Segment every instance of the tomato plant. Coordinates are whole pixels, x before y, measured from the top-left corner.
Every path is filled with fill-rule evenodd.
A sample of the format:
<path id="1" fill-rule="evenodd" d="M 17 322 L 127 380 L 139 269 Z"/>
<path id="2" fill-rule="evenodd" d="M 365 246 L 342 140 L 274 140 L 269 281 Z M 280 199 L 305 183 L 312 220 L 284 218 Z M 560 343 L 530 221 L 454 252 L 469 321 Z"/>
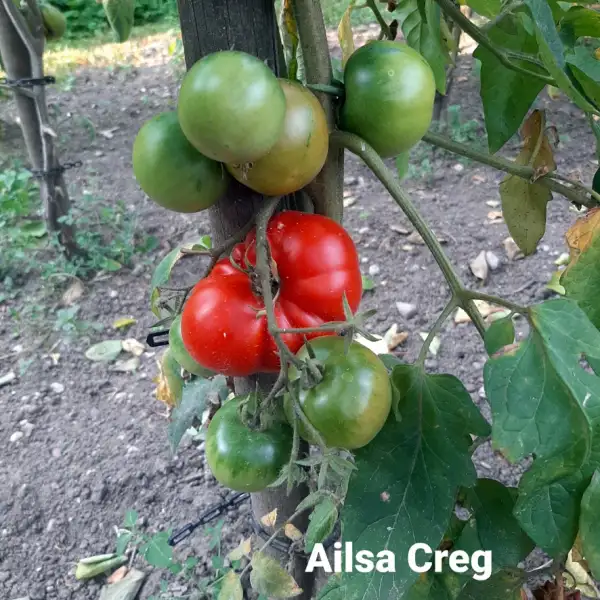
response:
<path id="1" fill-rule="evenodd" d="M 140 130 L 133 144 L 133 172 L 140 186 L 149 197 L 161 206 L 177 212 L 190 213 L 196 212 L 209 208 L 223 195 L 227 187 L 229 177 L 221 164 L 202 155 L 191 145 L 183 134 L 176 115 L 174 111 L 160 114 L 147 121 Z"/>
<path id="2" fill-rule="evenodd" d="M 185 76 L 180 91 L 178 101 L 178 114 L 183 132 L 190 142 L 203 154 L 217 161 L 228 163 L 243 163 L 256 160 L 268 153 L 280 137 L 284 123 L 286 107 L 285 95 L 276 77 L 263 62 L 248 54 L 236 51 L 225 51 L 208 55 L 196 63 Z"/>
<path id="3" fill-rule="evenodd" d="M 392 157 L 407 151 L 417 143 L 427 131 L 431 123 L 435 96 L 435 82 L 433 73 L 426 60 L 416 51 L 403 43 L 388 40 L 370 42 L 351 55 L 344 70 L 345 99 L 341 111 L 340 128 L 358 135 L 366 141 L 383 157 Z"/>
<path id="4" fill-rule="evenodd" d="M 228 165 L 227 169 L 237 180 L 256 191 L 269 196 L 284 195 L 297 191 L 310 183 L 321 170 L 327 157 L 329 136 L 327 120 L 324 110 L 318 100 L 309 90 L 298 83 L 284 80 L 280 80 L 286 99 L 286 114 L 282 133 L 277 142 L 268 154 L 252 162 L 239 165 Z"/>
<path id="5" fill-rule="evenodd" d="M 342 337 L 333 336 L 315 339 L 310 344 L 322 371 L 322 379 L 316 386 L 306 389 L 298 385 L 298 401 L 307 418 L 321 435 L 328 446 L 349 449 L 361 448 L 370 442 L 382 428 L 389 414 L 392 400 L 392 392 L 387 369 L 376 354 L 361 344 L 353 342 L 348 349 L 344 349 L 345 341 Z M 288 393 L 285 398 L 285 411 L 289 421 L 294 423 L 292 399 Z M 317 443 L 300 422 L 299 427 L 300 435 L 310 443 Z M 291 367 L 289 377 L 291 381 L 299 381 L 300 374 L 297 368 Z M 297 356 L 302 359 L 309 358 L 309 349 L 303 346 Z"/>
<path id="6" fill-rule="evenodd" d="M 242 423 L 239 412 L 241 398 L 233 398 L 225 403 L 212 418 L 206 434 L 206 459 L 215 478 L 223 485 L 233 490 L 254 492 L 263 490 L 276 480 L 282 467 L 289 459 L 292 447 L 292 432 L 285 423 L 273 423 L 266 431 L 252 430 Z"/>
<path id="7" fill-rule="evenodd" d="M 277 298 L 273 306 L 279 328 L 315 327 L 344 318 L 343 298 L 345 294 L 351 309 L 356 310 L 361 298 L 362 282 L 357 252 L 349 235 L 339 224 L 323 216 L 287 211 L 273 217 L 268 226 L 268 238 L 273 262 L 272 273 L 277 290 Z M 280 364 L 275 342 L 269 333 L 263 300 L 257 287 L 253 267 L 256 263 L 256 234 L 251 232 L 244 242 L 234 247 L 230 258 L 220 260 L 209 275 L 194 287 L 182 312 L 182 339 L 190 355 L 204 367 L 226 375 L 243 376 L 258 372 L 276 372 Z M 304 337 L 298 334 L 284 334 L 283 339 L 293 353 L 303 344 Z M 308 334 L 309 339 L 325 333 Z"/>

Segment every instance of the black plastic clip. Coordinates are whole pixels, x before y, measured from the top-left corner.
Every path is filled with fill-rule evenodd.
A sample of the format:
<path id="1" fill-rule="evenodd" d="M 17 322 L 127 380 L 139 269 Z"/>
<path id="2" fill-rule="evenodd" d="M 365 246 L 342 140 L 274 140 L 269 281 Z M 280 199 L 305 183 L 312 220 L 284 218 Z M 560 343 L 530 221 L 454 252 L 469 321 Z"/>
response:
<path id="1" fill-rule="evenodd" d="M 156 347 L 165 346 L 169 345 L 169 341 L 168 337 L 169 333 L 169 329 L 165 329 L 167 330 L 162 330 L 153 332 L 149 334 L 146 339 L 147 345 L 154 348 Z M 165 336 L 166 336 L 166 339 L 159 339 Z"/>

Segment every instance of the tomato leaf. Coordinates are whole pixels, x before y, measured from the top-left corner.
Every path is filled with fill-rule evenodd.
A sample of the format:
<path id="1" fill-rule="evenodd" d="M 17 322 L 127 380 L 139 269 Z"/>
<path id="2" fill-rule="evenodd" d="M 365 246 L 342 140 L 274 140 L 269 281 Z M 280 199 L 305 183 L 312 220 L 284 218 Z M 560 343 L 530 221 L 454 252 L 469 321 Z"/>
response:
<path id="1" fill-rule="evenodd" d="M 176 450 L 184 434 L 192 425 L 195 419 L 200 419 L 207 403 L 207 398 L 211 395 L 222 395 L 228 389 L 225 376 L 218 375 L 210 380 L 198 378 L 194 379 L 184 386 L 182 393 L 181 402 L 173 411 L 168 431 L 168 438 L 173 451 Z"/>
<path id="2" fill-rule="evenodd" d="M 159 309 L 158 304 L 160 293 L 158 288 L 169 281 L 171 272 L 175 265 L 183 255 L 181 249 L 210 249 L 210 238 L 205 236 L 196 243 L 181 245 L 169 252 L 161 261 L 156 268 L 152 276 L 150 286 L 151 291 L 150 298 L 150 304 L 152 312 L 159 318 L 169 316 Z"/>
<path id="3" fill-rule="evenodd" d="M 525 255 L 533 254 L 539 241 L 545 233 L 546 223 L 547 203 L 553 198 L 550 190 L 539 185 L 509 174 L 500 185 L 500 193 L 504 218 L 510 233 L 515 242 Z M 529 116 L 522 129 L 522 135 L 524 139 L 523 147 L 516 160 L 516 164 L 527 165 L 535 168 L 538 177 L 556 169 L 552 151 L 545 129 L 545 120 L 542 112 L 537 110 Z"/>
<path id="4" fill-rule="evenodd" d="M 485 332 L 484 342 L 487 353 L 491 356 L 500 350 L 504 347 L 513 343 L 515 338 L 515 331 L 514 324 L 511 317 L 505 317 L 495 321 L 489 326 Z"/>
<path id="5" fill-rule="evenodd" d="M 594 108 L 571 81 L 565 70 L 566 63 L 565 58 L 565 48 L 556 28 L 551 8 L 547 2 L 538 0 L 524 0 L 530 10 L 539 47 L 539 55 L 544 65 L 555 81 L 557 86 L 571 98 L 575 104 L 586 111 L 594 111 Z"/>
<path id="6" fill-rule="evenodd" d="M 494 574 L 488 579 L 483 581 L 479 581 L 474 579 L 469 580 L 456 600 L 480 600 L 484 598 L 487 600 L 521 600 L 521 588 L 525 580 L 525 575 L 523 571 L 513 569 L 509 571 L 500 571 Z"/>
<path id="7" fill-rule="evenodd" d="M 593 53 L 591 49 L 585 46 L 576 46 L 573 53 L 568 53 L 566 57 L 567 67 L 581 87 L 588 98 L 596 107 L 600 106 L 600 63 Z M 600 14 L 598 18 L 600 21 Z"/>
<path id="8" fill-rule="evenodd" d="M 221 589 L 219 593 L 218 600 L 243 600 L 243 589 L 239 575 L 233 571 L 229 571 L 223 579 Z"/>
<path id="9" fill-rule="evenodd" d="M 499 482 L 489 479 L 479 479 L 475 487 L 467 491 L 467 497 L 477 525 L 477 529 L 482 548 L 491 551 L 494 567 L 504 567 L 513 566 L 525 559 L 534 548 L 535 544 L 523 531 L 513 514 L 513 509 L 517 496 L 517 490 L 513 488 L 508 488 Z"/>
<path id="10" fill-rule="evenodd" d="M 600 15 L 597 11 L 580 6 L 573 6 L 568 10 L 559 23 L 560 36 L 564 43 L 568 45 L 572 45 L 574 41 L 581 37 L 600 37 Z"/>
<path id="11" fill-rule="evenodd" d="M 564 289 L 566 296 L 575 300 L 595 326 L 600 329 L 600 209 L 593 209 L 583 217 L 577 220 L 567 233 L 567 242 L 569 246 L 571 259 L 568 268 L 561 274 L 560 283 Z"/>
<path id="12" fill-rule="evenodd" d="M 113 31 L 118 42 L 125 42 L 129 38 L 134 22 L 135 0 L 102 0 L 102 2 L 109 25 Z"/>
<path id="13" fill-rule="evenodd" d="M 169 534 L 166 532 L 155 533 L 146 543 L 139 547 L 139 552 L 150 565 L 159 568 L 170 568 L 173 564 L 173 547 L 168 544 Z"/>
<path id="14" fill-rule="evenodd" d="M 260 552 L 253 555 L 251 563 L 252 567 L 250 578 L 252 588 L 259 593 L 268 597 L 283 598 L 287 598 L 297 596 L 302 593 L 302 590 L 297 584 L 291 575 L 286 572 L 280 565 L 278 561 Z"/>
<path id="15" fill-rule="evenodd" d="M 46 225 L 45 225 L 44 221 L 31 221 L 24 224 L 19 227 L 21 233 L 27 236 L 38 238 L 44 237 L 47 233 Z"/>
<path id="16" fill-rule="evenodd" d="M 437 90 L 444 95 L 446 91 L 446 66 L 449 62 L 448 52 L 443 49 L 440 31 L 440 15 L 439 8 L 433 0 L 423 0 L 424 11 L 419 10 L 419 0 L 403 0 L 397 7 L 395 13 L 398 17 L 402 31 L 408 45 L 418 51 L 428 62 L 434 74 Z"/>
<path id="17" fill-rule="evenodd" d="M 497 57 L 484 47 L 479 45 L 472 56 L 481 62 L 481 75 L 480 92 L 483 105 L 489 151 L 494 153 L 501 149 L 510 138 L 515 134 L 533 103 L 544 87 L 544 83 L 531 76 L 524 75 L 509 69 L 500 63 Z M 521 19 L 515 16 L 508 15 L 490 28 L 486 34 L 495 45 L 511 50 L 531 54 L 537 54 L 538 45 L 535 37 L 527 32 Z M 515 63 L 534 71 L 540 69 L 528 62 L 515 61 Z"/>
<path id="18" fill-rule="evenodd" d="M 496 17 L 501 12 L 502 4 L 502 0 L 466 0 L 465 4 L 472 8 L 476 13 L 489 19 Z"/>
<path id="19" fill-rule="evenodd" d="M 455 503 L 456 493 L 460 486 L 470 487 L 475 484 L 476 475 L 469 451 L 471 440 L 469 434 L 488 435 L 489 428 L 460 381 L 451 375 L 428 375 L 412 365 L 399 365 L 394 368 L 392 377 L 401 394 L 399 410 L 403 419 L 398 423 L 392 415 L 373 442 L 355 452 L 357 469 L 350 481 L 347 498 L 341 512 L 344 541 L 352 541 L 355 547 L 376 553 L 387 549 L 399 557 L 406 557 L 408 550 L 416 540 L 437 547 L 447 530 Z M 402 596 L 419 576 L 409 568 L 407 560 L 396 560 L 396 573 L 372 572 L 368 574 L 344 573 L 336 588 L 330 588 L 323 598 L 330 600 L 341 598 L 371 598 L 370 592 L 377 589 L 380 600 L 392 597 L 392 589 L 398 598 Z"/>
<path id="20" fill-rule="evenodd" d="M 600 522 L 599 518 L 600 512 L 600 471 L 596 471 L 593 476 L 590 484 L 583 495 L 581 506 L 581 513 L 579 525 L 579 530 L 582 544 L 583 554 L 596 580 L 600 575 Z"/>
<path id="21" fill-rule="evenodd" d="M 311 553 L 316 543 L 323 543 L 332 533 L 338 518 L 338 511 L 336 505 L 330 497 L 325 497 L 314 509 L 309 518 L 309 523 L 305 537 L 305 553 Z"/>
<path id="22" fill-rule="evenodd" d="M 296 80 L 298 75 L 298 60 L 299 38 L 296 21 L 293 10 L 291 0 L 284 0 L 281 5 L 280 22 L 280 30 L 282 34 L 282 38 L 286 59 L 288 74 L 288 78 L 292 80 Z"/>

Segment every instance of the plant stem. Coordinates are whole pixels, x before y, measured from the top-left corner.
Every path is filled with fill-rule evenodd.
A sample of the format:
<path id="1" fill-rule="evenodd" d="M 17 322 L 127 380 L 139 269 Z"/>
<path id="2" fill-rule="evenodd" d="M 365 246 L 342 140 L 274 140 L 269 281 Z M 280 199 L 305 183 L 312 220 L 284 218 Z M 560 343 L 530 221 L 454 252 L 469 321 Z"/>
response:
<path id="1" fill-rule="evenodd" d="M 304 86 L 313 91 L 322 93 L 334 96 L 340 98 L 344 96 L 345 92 L 344 88 L 335 85 L 327 84 L 308 84 Z"/>
<path id="2" fill-rule="evenodd" d="M 311 438 L 315 441 L 323 453 L 325 453 L 327 446 L 321 434 L 311 423 L 306 416 L 301 406 L 295 391 L 292 385 L 288 385 L 288 392 L 292 400 L 294 411 L 298 419 L 299 419 Z"/>
<path id="3" fill-rule="evenodd" d="M 453 310 L 457 307 L 458 303 L 457 297 L 453 295 L 445 307 L 436 320 L 423 344 L 418 357 L 414 365 L 423 368 L 428 351 L 433 340 Z"/>
<path id="4" fill-rule="evenodd" d="M 449 16 L 459 27 L 479 44 L 493 54 L 505 67 L 514 71 L 540 80 L 549 85 L 555 85 L 554 79 L 548 75 L 527 69 L 511 61 L 509 57 L 505 51 L 495 46 L 483 31 L 462 14 L 458 5 L 455 5 L 452 0 L 435 0 L 445 14 Z"/>
<path id="5" fill-rule="evenodd" d="M 386 166 L 380 156 L 363 140 L 357 136 L 346 132 L 336 131 L 331 134 L 331 141 L 344 147 L 361 158 L 381 182 L 406 215 L 425 242 L 442 272 L 451 290 L 452 295 L 462 300 L 463 285 L 453 268 L 437 238 L 413 204 L 391 172 Z M 485 331 L 485 327 L 482 317 L 474 304 L 469 300 L 461 302 L 461 306 L 469 316 L 482 337 Z"/>
<path id="6" fill-rule="evenodd" d="M 385 38 L 392 41 L 393 37 L 390 28 L 388 24 L 385 20 L 376 4 L 376 0 L 366 0 L 366 4 L 372 11 L 377 21 L 380 26 Z"/>
<path id="7" fill-rule="evenodd" d="M 429 132 L 422 137 L 425 142 L 499 170 L 531 181 L 535 176 L 535 169 L 526 165 L 520 165 L 515 162 L 505 158 L 487 153 L 457 142 L 445 136 Z M 562 195 L 574 203 L 592 208 L 600 204 L 600 195 L 579 183 L 551 173 L 539 178 L 534 182 Z M 567 181 L 573 186 L 583 190 L 594 199 L 589 198 L 576 190 L 560 183 L 557 179 Z"/>
<path id="8" fill-rule="evenodd" d="M 466 289 L 463 289 L 459 294 L 463 300 L 467 299 L 474 300 L 481 300 L 493 304 L 504 307 L 516 313 L 523 315 L 528 315 L 528 310 L 527 308 L 512 302 L 496 296 L 475 291 Z"/>

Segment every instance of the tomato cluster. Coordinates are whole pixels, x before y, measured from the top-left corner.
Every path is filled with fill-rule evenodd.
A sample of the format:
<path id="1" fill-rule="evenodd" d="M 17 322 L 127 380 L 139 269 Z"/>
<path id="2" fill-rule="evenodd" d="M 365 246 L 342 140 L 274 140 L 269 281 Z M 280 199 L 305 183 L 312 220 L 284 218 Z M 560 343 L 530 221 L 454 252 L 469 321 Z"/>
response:
<path id="1" fill-rule="evenodd" d="M 222 484 L 236 490 L 256 492 L 272 484 L 290 458 L 292 447 L 292 425 L 301 414 L 297 432 L 305 441 L 353 451 L 371 442 L 390 416 L 392 391 L 386 366 L 371 350 L 355 342 L 349 343 L 326 328 L 326 323 L 346 320 L 344 298 L 352 312 L 357 311 L 362 293 L 362 280 L 356 247 L 342 225 L 324 216 L 285 210 L 270 219 L 267 229 L 275 320 L 284 344 L 302 363 L 310 362 L 320 375 L 307 384 L 306 374 L 291 366 L 288 373 L 288 388 L 280 406 L 279 417 L 267 427 L 249 426 L 246 410 L 249 397 L 229 399 L 213 416 L 206 435 L 206 457 L 211 470 Z M 213 206 L 226 192 L 232 178 L 264 196 L 282 196 L 302 189 L 320 173 L 328 155 L 329 129 L 324 109 L 311 91 L 299 83 L 277 78 L 262 61 L 242 52 L 224 51 L 205 56 L 188 71 L 180 89 L 177 111 L 158 115 L 143 125 L 134 143 L 133 165 L 136 178 L 147 195 L 162 206 L 181 212 L 195 212 Z M 237 378 L 281 369 L 278 347 L 269 330 L 261 283 L 256 270 L 256 231 L 252 231 L 192 289 L 182 311 L 172 323 L 169 338 L 169 363 L 162 366 L 166 376 L 172 375 L 173 361 L 194 376 L 207 377 L 218 374 Z M 363 138 L 384 158 L 410 150 L 425 133 L 431 121 L 435 91 L 434 77 L 426 61 L 415 51 L 398 42 L 380 41 L 367 44 L 350 57 L 344 70 L 344 98 L 337 108 L 338 126 Z M 284 331 L 310 328 L 310 332 Z"/>

